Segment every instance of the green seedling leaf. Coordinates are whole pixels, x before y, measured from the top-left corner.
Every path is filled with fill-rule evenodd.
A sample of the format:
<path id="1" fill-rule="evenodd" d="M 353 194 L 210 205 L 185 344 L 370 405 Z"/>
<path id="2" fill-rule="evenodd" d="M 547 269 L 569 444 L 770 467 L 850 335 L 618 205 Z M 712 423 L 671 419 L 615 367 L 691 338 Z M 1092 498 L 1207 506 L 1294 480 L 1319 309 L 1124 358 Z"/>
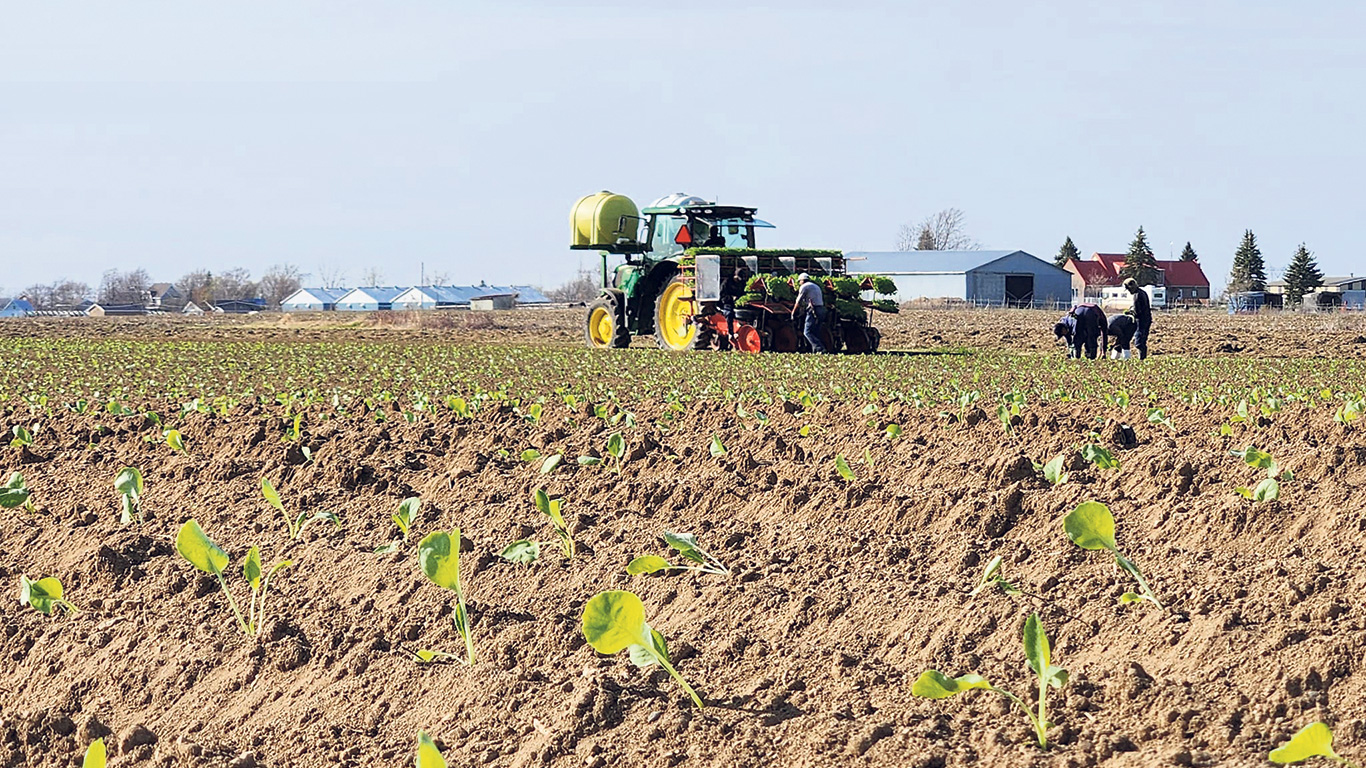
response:
<path id="1" fill-rule="evenodd" d="M 449 533 L 435 530 L 420 541 L 418 551 L 421 570 L 433 584 L 461 594 L 459 568 L 459 553 L 460 529 L 454 529 Z"/>
<path id="2" fill-rule="evenodd" d="M 10 444 L 13 447 L 21 447 L 34 444 L 32 435 L 28 429 L 20 425 L 16 425 L 11 429 L 13 437 Z"/>
<path id="3" fill-rule="evenodd" d="M 1340 762 L 1346 762 L 1336 754 L 1332 745 L 1333 735 L 1331 730 L 1324 722 L 1314 722 L 1298 731 L 1287 743 L 1269 753 L 1267 758 L 1272 762 L 1283 764 L 1295 763 L 1317 756 Z"/>
<path id="4" fill-rule="evenodd" d="M 259 548 L 256 546 L 252 546 L 247 554 L 243 567 L 244 577 L 254 592 L 260 589 L 263 572 Z"/>
<path id="5" fill-rule="evenodd" d="M 99 738 L 90 744 L 84 756 L 82 763 L 82 768 L 106 768 L 107 760 L 107 750 L 103 738 Z"/>
<path id="6" fill-rule="evenodd" d="M 454 655 L 446 652 L 426 649 L 419 649 L 412 652 L 413 660 L 420 664 L 430 663 L 436 661 L 442 661 L 450 658 L 454 658 Z"/>
<path id="7" fill-rule="evenodd" d="M 671 663 L 668 652 L 667 645 L 662 635 L 647 625 L 646 626 L 652 641 L 652 648 L 648 648 L 643 645 L 632 645 L 627 649 L 632 664 L 639 668 L 648 668 L 660 665 L 660 659 Z"/>
<path id="8" fill-rule="evenodd" d="M 577 457 L 577 463 L 582 466 L 596 466 L 602 464 L 602 458 L 584 455 Z"/>
<path id="9" fill-rule="evenodd" d="M 615 590 L 599 593 L 586 604 L 582 620 L 582 630 L 586 640 L 598 653 L 613 655 L 631 646 L 650 642 L 647 638 L 643 604 L 635 594 L 627 591 Z"/>
<path id="10" fill-rule="evenodd" d="M 379 546 L 373 550 L 373 554 L 381 556 L 391 554 L 398 550 L 403 542 L 397 539 Z"/>
<path id="11" fill-rule="evenodd" d="M 652 555 L 646 555 L 635 558 L 628 564 L 627 569 L 628 574 L 633 575 L 637 575 L 648 574 L 666 570 L 672 567 L 670 563 L 664 558 Z"/>
<path id="12" fill-rule="evenodd" d="M 727 454 L 728 452 L 721 440 L 717 436 L 713 435 L 711 438 L 709 449 L 710 454 L 714 459 Z"/>
<path id="13" fill-rule="evenodd" d="M 838 454 L 834 461 L 836 470 L 841 478 L 847 482 L 852 482 L 856 480 L 856 477 L 845 458 L 842 454 Z"/>
<path id="14" fill-rule="evenodd" d="M 547 475 L 554 471 L 559 465 L 563 458 L 563 454 L 554 454 L 546 459 L 542 464 L 539 471 L 540 475 Z"/>
<path id="15" fill-rule="evenodd" d="M 1069 538 L 1079 547 L 1089 550 L 1107 549 L 1112 551 L 1116 550 L 1115 535 L 1115 525 L 1113 516 L 1105 505 L 1098 502 L 1090 501 L 1079 505 L 1064 519 L 1064 528 Z"/>
<path id="16" fill-rule="evenodd" d="M 902 435 L 903 431 L 902 427 L 898 424 L 892 423 L 893 424 L 888 424 L 884 431 L 886 438 L 890 440 L 894 440 L 898 438 Z"/>
<path id="17" fill-rule="evenodd" d="M 417 747 L 415 764 L 417 768 L 448 768 L 447 764 L 442 755 L 430 737 L 424 731 L 419 731 L 417 737 Z"/>
<path id="18" fill-rule="evenodd" d="M 19 599 L 22 605 L 27 605 L 46 615 L 50 615 L 56 607 L 62 607 L 72 613 L 77 613 L 76 607 L 63 598 L 64 590 L 60 581 L 53 577 L 31 580 L 25 575 L 21 575 Z"/>
<path id="19" fill-rule="evenodd" d="M 499 552 L 499 556 L 505 560 L 511 562 L 529 565 L 539 559 L 541 546 L 539 542 L 523 539 L 511 543 Z"/>
<path id="20" fill-rule="evenodd" d="M 1246 449 L 1230 451 L 1231 454 L 1240 458 L 1247 464 L 1255 468 L 1274 471 L 1275 463 L 1270 454 L 1261 451 L 1251 444 Z"/>
<path id="21" fill-rule="evenodd" d="M 617 432 L 609 436 L 606 445 L 606 452 L 612 457 L 619 460 L 625 455 L 625 440 L 621 433 Z"/>
<path id="22" fill-rule="evenodd" d="M 541 457 L 541 455 L 539 451 L 533 448 L 530 448 L 523 451 L 520 455 L 522 461 L 528 463 L 532 462 Z"/>
<path id="23" fill-rule="evenodd" d="M 30 505 L 31 493 L 26 486 L 23 475 L 19 472 L 13 472 L 4 486 L 0 488 L 0 508 L 12 509 L 23 506 Z"/>
<path id="24" fill-rule="evenodd" d="M 973 590 L 969 593 L 969 597 L 975 597 L 983 590 L 989 586 L 994 585 L 999 586 L 1004 593 L 1009 594 L 1019 593 L 1019 589 L 1005 580 L 1002 575 L 1003 567 L 1003 557 L 998 555 L 992 558 L 984 570 L 981 578 Z"/>
<path id="25" fill-rule="evenodd" d="M 680 684 L 699 708 L 704 708 L 703 701 L 671 665 L 662 635 L 656 640 L 656 632 L 646 624 L 643 605 L 637 595 L 627 591 L 614 590 L 600 593 L 589 600 L 585 607 L 582 619 L 582 630 L 585 638 L 597 653 L 612 655 L 635 646 L 647 653 Z"/>
<path id="26" fill-rule="evenodd" d="M 199 570 L 216 575 L 221 575 L 230 562 L 228 555 L 214 542 L 206 534 L 196 520 L 191 519 L 182 526 L 176 538 L 176 549 L 183 557 Z"/>
<path id="27" fill-rule="evenodd" d="M 1279 499 L 1280 491 L 1280 483 L 1274 478 L 1269 477 L 1262 480 L 1253 491 L 1251 498 L 1257 502 L 1262 502 L 1273 501 Z"/>
<path id="28" fill-rule="evenodd" d="M 116 476 L 114 483 L 115 490 L 121 495 L 135 499 L 139 498 L 144 489 L 143 476 L 138 468 L 124 467 Z"/>
<path id="29" fill-rule="evenodd" d="M 284 515 L 285 511 L 280 497 L 273 485 L 268 478 L 262 478 L 261 489 L 262 495 L 269 505 Z"/>
<path id="30" fill-rule="evenodd" d="M 182 435 L 178 430 L 172 429 L 165 432 L 165 438 L 169 447 L 178 452 L 183 454 L 187 454 L 187 452 Z"/>
<path id="31" fill-rule="evenodd" d="M 1102 469 L 1118 469 L 1120 465 L 1111 452 L 1099 445 L 1095 444 L 1088 444 L 1083 447 L 1081 452 L 1084 459 L 1091 462 Z"/>
<path id="32" fill-rule="evenodd" d="M 1042 473 L 1046 481 L 1055 486 L 1066 483 L 1069 477 L 1069 473 L 1064 470 L 1063 467 L 1065 456 L 1059 455 L 1042 466 Z"/>
<path id="33" fill-rule="evenodd" d="M 941 699 L 948 698 L 965 691 L 979 689 L 994 690 L 992 685 L 984 678 L 975 674 L 968 674 L 955 678 L 950 678 L 938 671 L 930 669 L 922 673 L 912 686 L 912 695 L 919 697 L 931 699 Z"/>
<path id="34" fill-rule="evenodd" d="M 400 503 L 396 512 L 391 519 L 400 530 L 403 540 L 406 541 L 413 521 L 420 510 L 421 502 L 420 497 L 408 497 Z"/>

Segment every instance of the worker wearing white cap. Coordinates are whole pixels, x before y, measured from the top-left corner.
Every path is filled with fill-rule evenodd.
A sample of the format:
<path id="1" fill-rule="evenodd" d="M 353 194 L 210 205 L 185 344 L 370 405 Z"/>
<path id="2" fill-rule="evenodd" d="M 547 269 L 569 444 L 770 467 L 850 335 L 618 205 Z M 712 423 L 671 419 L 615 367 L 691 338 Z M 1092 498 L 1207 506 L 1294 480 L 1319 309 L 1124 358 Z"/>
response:
<path id="1" fill-rule="evenodd" d="M 821 331 L 825 320 L 826 310 L 821 286 L 814 281 L 808 273 L 803 272 L 799 276 L 800 285 L 791 315 L 794 321 L 799 312 L 805 311 L 802 323 L 803 334 L 814 353 L 823 353 L 827 351 L 821 339 Z"/>

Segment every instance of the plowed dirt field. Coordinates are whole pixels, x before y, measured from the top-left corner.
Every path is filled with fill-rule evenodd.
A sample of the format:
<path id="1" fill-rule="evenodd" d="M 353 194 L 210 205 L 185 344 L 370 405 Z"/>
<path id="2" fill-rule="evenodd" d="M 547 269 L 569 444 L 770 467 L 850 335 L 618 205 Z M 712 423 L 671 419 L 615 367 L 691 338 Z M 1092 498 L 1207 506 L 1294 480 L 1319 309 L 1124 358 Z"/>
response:
<path id="1" fill-rule="evenodd" d="M 1307 722 L 1332 724 L 1341 755 L 1366 759 L 1366 574 L 1358 566 L 1366 538 L 1366 419 L 1350 419 L 1366 383 L 1355 319 L 1162 316 L 1150 362 L 1064 361 L 1046 336 L 1049 313 L 904 313 L 890 346 L 981 349 L 980 353 L 828 358 L 578 350 L 577 313 L 524 320 L 500 316 L 494 328 L 345 329 L 266 324 L 0 324 L 7 369 L 0 376 L 0 427 L 30 429 L 32 445 L 0 448 L 0 481 L 21 471 L 34 506 L 0 513 L 0 766 L 76 766 L 93 738 L 110 744 L 110 766 L 411 766 L 416 731 L 430 732 L 452 766 L 1253 766 Z M 978 674 L 1031 702 L 1038 688 L 1021 652 L 1021 628 L 1037 612 L 1071 680 L 1049 693 L 1051 749 L 1038 749 L 1024 714 L 988 690 L 935 701 L 912 696 L 911 685 L 925 669 Z M 698 710 L 667 674 L 594 653 L 580 630 L 585 602 L 610 588 L 636 592 L 680 671 L 708 704 Z M 217 581 L 176 554 L 176 531 L 193 517 L 232 558 L 226 582 L 245 605 L 241 563 L 254 544 L 265 562 L 294 561 L 273 580 L 264 631 L 252 638 L 239 632 Z M 429 532 L 459 527 L 477 663 L 468 667 L 451 620 L 457 600 L 418 570 L 418 541 Z M 1081 502 L 1096 500 L 1114 512 L 1119 549 L 1140 568 L 1162 605 L 1119 603 L 1136 585 L 1108 553 L 1075 547 L 1061 522 Z M 625 564 L 640 554 L 680 559 L 659 538 L 664 531 L 692 532 L 733 574 L 626 575 Z M 538 487 L 561 499 L 579 552 L 569 561 L 550 543 L 531 566 L 498 557 L 514 539 L 556 539 L 530 499 Z M 15 600 L 20 577 L 58 577 L 79 613 L 43 615 Z M 1230 452 L 1253 445 L 1275 457 L 1280 499 L 1254 503 L 1234 491 L 1268 475 Z M 142 470 L 144 522 L 122 525 L 113 480 L 123 466 Z M 260 492 L 269 478 L 290 514 L 335 512 L 341 523 L 311 522 L 296 540 Z M 1001 555 L 1013 595 L 992 587 L 970 597 L 988 561 Z M 408 496 L 422 501 L 406 542 L 389 516 Z M 1105 470 L 1081 457 L 1086 444 L 1105 446 L 1121 466 Z M 1035 466 L 1059 455 L 1069 477 L 1053 486 Z M 451 652 L 456 658 L 418 664 L 417 649 Z M 610 434 L 624 437 L 620 463 L 604 450 Z M 165 429 L 183 435 L 187 454 L 167 446 Z"/>

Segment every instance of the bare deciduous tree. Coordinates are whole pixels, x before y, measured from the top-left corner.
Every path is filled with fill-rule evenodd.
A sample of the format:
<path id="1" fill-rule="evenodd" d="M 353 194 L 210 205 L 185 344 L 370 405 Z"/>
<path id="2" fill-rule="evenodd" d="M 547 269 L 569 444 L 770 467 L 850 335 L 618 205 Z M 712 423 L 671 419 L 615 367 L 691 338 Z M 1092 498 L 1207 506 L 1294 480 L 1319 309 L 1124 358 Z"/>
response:
<path id="1" fill-rule="evenodd" d="M 23 293 L 34 307 L 41 310 L 62 309 L 73 309 L 92 294 L 90 288 L 86 283 L 63 279 L 49 284 L 38 284 L 28 287 Z"/>
<path id="2" fill-rule="evenodd" d="M 429 285 L 448 285 L 451 278 L 450 272 L 445 271 L 436 271 L 431 274 L 429 278 Z"/>
<path id="3" fill-rule="evenodd" d="M 139 269 L 123 272 L 117 269 L 110 269 L 103 274 L 97 301 L 102 304 L 116 305 L 127 304 L 141 304 L 145 302 L 151 282 L 149 275 L 145 270 Z"/>
<path id="4" fill-rule="evenodd" d="M 187 301 L 191 301 L 202 307 L 206 304 L 211 304 L 213 300 L 213 275 L 208 269 L 199 269 L 186 274 L 180 278 L 176 285 Z"/>
<path id="5" fill-rule="evenodd" d="M 300 288 L 304 276 L 296 265 L 289 264 L 274 265 L 267 270 L 259 281 L 259 295 L 266 300 L 268 308 L 278 309 L 283 301 Z"/>
<path id="6" fill-rule="evenodd" d="M 574 278 L 559 286 L 545 291 L 545 295 L 553 301 L 560 302 L 585 302 L 593 300 L 598 294 L 601 289 L 601 279 L 598 273 L 589 269 L 580 269 Z"/>
<path id="7" fill-rule="evenodd" d="M 903 225 L 898 234 L 896 243 L 897 249 L 902 251 L 919 250 L 937 250 L 942 251 L 979 249 L 980 245 L 966 233 L 965 215 L 960 209 L 948 208 L 931 215 L 916 225 Z"/>
<path id="8" fill-rule="evenodd" d="M 334 264 L 325 264 L 318 267 L 316 273 L 321 284 L 317 287 L 330 288 L 335 288 L 344 286 L 347 279 L 346 271 L 341 266 Z"/>
<path id="9" fill-rule="evenodd" d="M 250 273 L 246 268 L 239 268 L 230 269 L 213 276 L 210 294 L 214 302 L 242 299 L 256 298 L 259 290 L 257 285 L 250 280 Z"/>
<path id="10" fill-rule="evenodd" d="M 382 285 L 384 278 L 383 271 L 377 267 L 372 266 L 367 268 L 362 272 L 361 279 L 362 286 L 370 287 L 374 287 Z"/>

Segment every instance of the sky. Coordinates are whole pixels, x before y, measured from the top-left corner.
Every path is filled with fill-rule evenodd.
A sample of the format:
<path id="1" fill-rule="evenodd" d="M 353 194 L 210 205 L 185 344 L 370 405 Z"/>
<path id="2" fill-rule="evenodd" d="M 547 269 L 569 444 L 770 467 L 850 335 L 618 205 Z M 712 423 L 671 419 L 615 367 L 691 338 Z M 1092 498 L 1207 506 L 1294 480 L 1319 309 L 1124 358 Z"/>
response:
<path id="1" fill-rule="evenodd" d="M 456 283 L 558 285 L 597 257 L 569 251 L 569 211 L 577 197 L 608 188 L 644 204 L 674 191 L 755 207 L 779 229 L 761 231 L 761 246 L 892 250 L 899 227 L 951 206 L 965 212 L 968 234 L 988 249 L 1022 249 L 1049 260 L 1069 235 L 1083 253 L 1124 251 L 1141 224 L 1159 259 L 1191 242 L 1218 290 L 1245 229 L 1254 230 L 1273 277 L 1304 241 L 1328 274 L 1366 273 L 1358 238 L 1366 173 L 1365 4 L 1342 1 L 964 2 L 648 2 L 241 0 L 225 3 L 0 1 L 0 290 L 68 277 L 97 285 L 104 269 L 142 269 L 167 282 L 197 268 L 245 267 L 258 276 L 273 264 L 290 263 L 315 276 L 340 268 L 352 285 L 373 268 L 390 284 L 413 284 L 440 272 Z"/>

